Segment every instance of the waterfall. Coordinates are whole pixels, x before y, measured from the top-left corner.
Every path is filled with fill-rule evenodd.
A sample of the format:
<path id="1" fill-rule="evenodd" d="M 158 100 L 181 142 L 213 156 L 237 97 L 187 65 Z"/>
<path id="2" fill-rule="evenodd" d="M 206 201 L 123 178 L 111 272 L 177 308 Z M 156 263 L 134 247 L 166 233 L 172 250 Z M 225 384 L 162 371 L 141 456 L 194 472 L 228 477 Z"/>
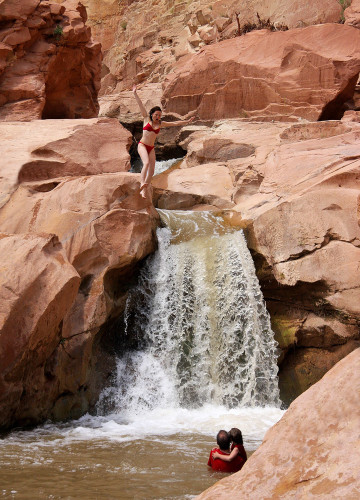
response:
<path id="1" fill-rule="evenodd" d="M 101 398 L 100 406 L 110 399 L 114 409 L 124 413 L 133 414 L 160 407 L 198 408 L 207 404 L 222 405 L 228 408 L 242 407 L 279 406 L 276 355 L 277 348 L 253 263 L 243 232 L 226 225 L 222 218 L 209 212 L 159 211 L 164 227 L 157 229 L 158 250 L 146 263 L 141 272 L 137 286 L 130 291 L 125 311 L 126 335 L 135 335 L 141 340 L 142 350 L 129 352 L 119 360 L 115 383 Z"/>

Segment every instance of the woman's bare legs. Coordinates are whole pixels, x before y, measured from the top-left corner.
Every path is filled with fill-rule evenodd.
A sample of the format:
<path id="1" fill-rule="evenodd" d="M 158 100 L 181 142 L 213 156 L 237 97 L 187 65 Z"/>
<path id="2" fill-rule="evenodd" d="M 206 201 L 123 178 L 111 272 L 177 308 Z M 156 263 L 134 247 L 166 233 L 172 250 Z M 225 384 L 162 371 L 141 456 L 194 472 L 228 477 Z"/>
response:
<path id="1" fill-rule="evenodd" d="M 138 148 L 138 152 L 142 160 L 143 166 L 141 173 L 141 183 L 140 190 L 141 194 L 145 197 L 147 188 L 150 183 L 154 173 L 155 165 L 156 158 L 154 149 L 148 153 L 147 150 L 143 144 L 139 143 Z"/>

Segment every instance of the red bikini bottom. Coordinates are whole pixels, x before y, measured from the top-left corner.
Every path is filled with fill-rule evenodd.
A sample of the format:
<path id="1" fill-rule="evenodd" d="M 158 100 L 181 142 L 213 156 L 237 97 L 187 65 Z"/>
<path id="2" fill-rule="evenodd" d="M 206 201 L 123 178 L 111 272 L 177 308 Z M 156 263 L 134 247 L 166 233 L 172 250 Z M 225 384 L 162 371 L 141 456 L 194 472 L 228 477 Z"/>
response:
<path id="1" fill-rule="evenodd" d="M 140 140 L 139 143 L 140 144 L 144 145 L 148 153 L 149 154 L 154 148 L 154 146 L 150 146 L 141 142 Z"/>

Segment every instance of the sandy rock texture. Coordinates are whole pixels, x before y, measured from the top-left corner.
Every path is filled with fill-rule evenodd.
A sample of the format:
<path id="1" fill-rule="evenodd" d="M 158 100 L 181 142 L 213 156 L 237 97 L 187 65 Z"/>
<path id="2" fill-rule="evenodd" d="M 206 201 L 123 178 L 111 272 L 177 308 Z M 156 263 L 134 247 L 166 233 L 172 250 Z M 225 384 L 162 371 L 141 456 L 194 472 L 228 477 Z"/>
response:
<path id="1" fill-rule="evenodd" d="M 138 263 L 156 248 L 155 233 L 158 216 L 150 201 L 145 201 L 139 194 L 140 176 L 129 172 L 129 135 L 115 119 L 93 119 L 89 120 L 60 120 L 34 121 L 30 123 L 8 122 L 1 125 L 2 135 L 1 156 L 10 160 L 1 164 L 4 187 L 9 188 L 0 209 L 0 229 L 4 235 L 0 242 L 4 248 L 1 252 L 2 265 L 6 270 L 6 279 L 1 285 L 4 325 L 0 333 L 0 354 L 8 359 L 1 381 L 4 397 L 1 427 L 39 422 L 46 418 L 60 419 L 80 416 L 96 402 L 101 387 L 113 367 L 104 333 L 108 330 L 104 325 L 123 312 L 127 292 Z M 14 145 L 19 135 L 24 137 L 22 150 Z M 31 384 L 31 377 L 35 377 L 36 383 Z"/>
<path id="2" fill-rule="evenodd" d="M 352 0 L 350 5 L 346 10 L 345 8 L 344 14 L 345 24 L 355 27 L 360 29 L 360 1 L 358 0 Z"/>
<path id="3" fill-rule="evenodd" d="M 101 44 L 92 40 L 90 27 L 86 25 L 87 16 L 85 7 L 78 0 L 67 0 L 60 5 L 56 2 L 28 0 L 1 0 L 0 5 L 0 121 L 26 121 L 43 118 L 89 118 L 97 116 L 99 108 L 97 97 L 100 86 L 100 76 L 102 57 Z"/>
<path id="4" fill-rule="evenodd" d="M 49 410 L 49 404 L 54 395 L 54 385 L 49 360 L 55 350 L 62 349 L 61 322 L 63 318 L 69 311 L 77 293 L 80 282 L 80 278 L 74 267 L 70 265 L 56 236 L 32 234 L 13 235 L 0 233 L 0 254 L 2 274 L 0 289 L 1 308 L 0 321 L 0 358 L 1 364 L 0 389 L 0 427 L 7 426 L 11 422 L 30 419 L 36 407 Z"/>
<path id="5" fill-rule="evenodd" d="M 92 28 L 95 39 L 101 42 L 104 52 L 104 61 L 102 75 L 102 95 L 119 92 L 131 88 L 132 81 L 159 82 L 172 68 L 175 62 L 185 55 L 196 53 L 204 46 L 218 41 L 236 36 L 238 30 L 237 15 L 241 27 L 248 23 L 259 24 L 257 13 L 264 22 L 269 19 L 273 26 L 279 28 L 284 25 L 290 28 L 302 27 L 314 24 L 340 21 L 342 9 L 337 0 L 320 0 L 314 3 L 283 0 L 273 0 L 265 2 L 258 0 L 244 0 L 241 4 L 234 0 L 193 0 L 185 2 L 181 0 L 151 0 L 147 3 L 135 1 L 120 2 L 113 0 L 82 0 L 89 13 L 89 24 Z"/>
<path id="6" fill-rule="evenodd" d="M 266 302 L 272 318 L 272 326 L 281 349 L 280 364 L 280 385 L 283 399 L 288 403 L 318 380 L 335 363 L 359 345 L 360 300 L 359 275 L 360 249 L 360 234 L 358 217 L 360 161 L 358 143 L 360 136 L 359 123 L 343 121 L 290 123 L 252 123 L 235 120 L 225 120 L 208 127 L 192 125 L 182 130 L 178 139 L 188 153 L 178 169 L 163 173 L 153 179 L 154 201 L 160 208 L 207 209 L 220 209 L 229 214 L 229 221 L 245 228 L 249 245 L 252 250 Z"/>
<path id="7" fill-rule="evenodd" d="M 334 24 L 325 24 L 300 29 L 274 33 L 267 30 L 254 31 L 243 36 L 204 47 L 200 53 L 180 60 L 165 80 L 163 99 L 166 111 L 184 114 L 195 110 L 200 119 L 247 118 L 288 121 L 304 118 L 310 120 L 341 118 L 345 110 L 344 104 L 353 97 L 360 69 L 360 31 L 350 26 Z"/>
<path id="8" fill-rule="evenodd" d="M 221 499 L 283 499 L 287 500 L 300 498 L 315 499 L 321 498 L 326 499 L 341 498 L 351 500 L 357 498 L 360 485 L 358 471 L 358 456 L 355 452 L 359 445 L 358 431 L 360 396 L 360 386 L 358 374 L 360 359 L 360 349 L 357 349 L 337 364 L 320 381 L 303 394 L 293 403 L 279 422 L 268 431 L 261 446 L 250 458 L 240 472 L 218 482 L 196 498 L 200 500 Z"/>

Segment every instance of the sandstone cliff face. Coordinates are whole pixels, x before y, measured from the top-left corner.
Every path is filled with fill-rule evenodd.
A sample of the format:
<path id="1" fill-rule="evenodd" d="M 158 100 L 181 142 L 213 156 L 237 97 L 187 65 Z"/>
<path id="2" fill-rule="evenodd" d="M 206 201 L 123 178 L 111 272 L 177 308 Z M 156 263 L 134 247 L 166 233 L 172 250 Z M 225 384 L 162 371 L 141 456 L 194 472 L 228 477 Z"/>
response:
<path id="1" fill-rule="evenodd" d="M 0 335 L 1 377 L 1 427 L 40 422 L 46 418 L 60 419 L 80 416 L 95 403 L 105 378 L 111 373 L 112 359 L 104 347 L 101 329 L 106 322 L 123 311 L 126 291 L 137 263 L 154 250 L 157 215 L 151 204 L 139 195 L 139 175 L 129 173 L 129 135 L 116 120 L 95 119 L 91 120 L 54 120 L 1 124 L 1 156 L 11 160 L 2 164 L 2 204 L 0 215 L 2 268 L 7 271 L 0 287 L 2 310 L 2 327 Z M 19 136 L 23 136 L 23 150 L 14 145 Z"/>
<path id="2" fill-rule="evenodd" d="M 92 40 L 90 28 L 84 24 L 87 18 L 84 6 L 76 0 L 69 0 L 60 5 L 54 2 L 29 0 L 20 1 L 10 0 L 1 0 L 0 5 L 0 120 L 10 121 L 15 120 L 25 121 L 43 118 L 88 118 L 97 116 L 99 110 L 97 96 L 100 85 L 100 72 L 102 57 L 100 44 Z"/>
<path id="3" fill-rule="evenodd" d="M 198 500 L 223 499 L 265 499 L 333 498 L 356 499 L 360 485 L 358 472 L 359 458 L 355 451 L 358 445 L 359 400 L 360 388 L 358 374 L 358 368 L 360 360 L 360 348 L 339 363 L 319 382 L 303 394 L 293 403 L 280 421 L 267 432 L 263 443 L 246 463 L 240 472 L 220 481 L 197 497 Z"/>
<path id="4" fill-rule="evenodd" d="M 344 103 L 353 97 L 360 69 L 360 31 L 347 26 L 327 24 L 283 32 L 272 33 L 267 30 L 257 31 L 239 37 L 206 47 L 198 54 L 180 61 L 165 81 L 163 99 L 166 111 L 184 114 L 194 110 L 200 119 L 249 118 L 269 120 L 285 120 L 290 121 L 300 117 L 310 120 L 341 118 L 344 111 Z"/>
<path id="5" fill-rule="evenodd" d="M 234 37 L 238 29 L 237 17 L 242 28 L 246 23 L 258 24 L 257 13 L 262 20 L 268 20 L 279 29 L 283 25 L 292 28 L 330 22 L 338 22 L 341 17 L 341 5 L 335 0 L 321 0 L 315 3 L 279 0 L 265 2 L 258 0 L 246 0 L 240 3 L 233 0 L 194 0 L 185 2 L 180 0 L 153 0 L 149 2 L 129 1 L 119 3 L 113 0 L 82 0 L 89 12 L 89 21 L 96 39 L 102 43 L 104 51 L 102 94 L 116 93 L 131 87 L 132 81 L 158 82 L 170 71 L 177 60 L 185 55 L 195 53 L 208 44 Z"/>

